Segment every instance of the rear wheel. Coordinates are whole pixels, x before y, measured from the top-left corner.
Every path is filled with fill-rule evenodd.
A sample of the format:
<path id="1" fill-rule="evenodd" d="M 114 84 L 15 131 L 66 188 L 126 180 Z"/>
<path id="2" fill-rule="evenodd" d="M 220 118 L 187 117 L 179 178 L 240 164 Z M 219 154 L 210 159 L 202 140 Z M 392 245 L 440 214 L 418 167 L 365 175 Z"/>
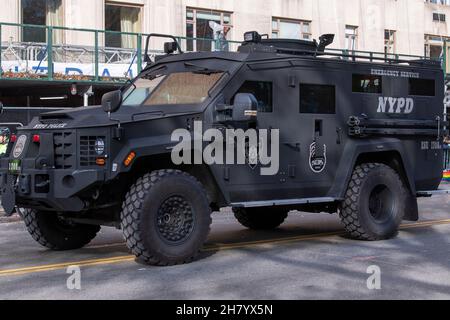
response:
<path id="1" fill-rule="evenodd" d="M 206 191 L 203 186 L 198 180 L 186 173 L 175 170 L 159 170 L 139 178 L 129 191 L 123 204 L 121 216 L 121 223 L 123 232 L 127 245 L 134 255 L 147 264 L 166 266 L 191 262 L 195 259 L 208 236 L 211 223 L 211 211 Z"/>
<path id="2" fill-rule="evenodd" d="M 234 208 L 233 211 L 236 218 L 244 227 L 255 230 L 270 230 L 274 229 L 278 227 L 284 222 L 288 215 L 288 211 L 283 209 L 275 208 Z"/>
<path id="3" fill-rule="evenodd" d="M 406 203 L 408 192 L 396 171 L 389 167 L 383 164 L 373 163 L 359 165 L 354 171 L 346 193 L 345 200 L 340 211 L 340 217 L 346 229 L 352 238 L 371 241 L 388 239 L 394 237 L 397 233 L 402 220 L 405 214 Z"/>
<path id="4" fill-rule="evenodd" d="M 92 225 L 86 225 L 74 223 L 65 220 L 56 213 L 26 209 L 22 209 L 23 218 L 27 229 L 33 239 L 43 246 L 53 250 L 60 251 L 78 249 L 83 247 L 92 241 L 100 230 L 100 226 Z"/>

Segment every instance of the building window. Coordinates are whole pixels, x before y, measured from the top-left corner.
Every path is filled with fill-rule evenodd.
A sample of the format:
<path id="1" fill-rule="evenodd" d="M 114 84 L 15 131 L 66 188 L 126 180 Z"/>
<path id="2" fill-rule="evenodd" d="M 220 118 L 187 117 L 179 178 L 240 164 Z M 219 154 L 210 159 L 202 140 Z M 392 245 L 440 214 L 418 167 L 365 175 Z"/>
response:
<path id="1" fill-rule="evenodd" d="M 379 76 L 367 75 L 354 74 L 352 77 L 352 91 L 355 93 L 370 93 L 381 94 L 382 92 L 382 77 Z"/>
<path id="2" fill-rule="evenodd" d="M 312 36 L 311 31 L 311 21 L 281 19 L 279 18 L 273 18 L 272 23 L 272 38 L 297 39 L 307 40 L 311 40 Z"/>
<path id="3" fill-rule="evenodd" d="M 437 13 L 433 13 L 433 21 L 436 22 L 444 22 L 442 23 L 446 22 L 446 16 L 445 14 Z"/>
<path id="4" fill-rule="evenodd" d="M 22 24 L 58 26 L 63 26 L 63 19 L 62 0 L 21 0 L 21 4 Z M 47 42 L 47 31 L 45 28 L 29 27 L 24 27 L 22 30 L 22 41 L 27 42 Z M 61 41 L 62 31 L 55 30 L 53 34 L 53 43 L 60 43 Z"/>
<path id="5" fill-rule="evenodd" d="M 307 114 L 335 114 L 336 108 L 335 86 L 331 85 L 322 85 L 300 84 L 300 112 Z"/>
<path id="6" fill-rule="evenodd" d="M 385 30 L 384 43 L 384 48 L 385 54 L 395 54 L 396 52 L 395 48 L 396 40 L 396 31 L 392 30 Z"/>
<path id="7" fill-rule="evenodd" d="M 447 5 L 447 6 L 450 5 L 450 0 L 425 0 L 425 2 L 434 4 Z"/>
<path id="8" fill-rule="evenodd" d="M 428 57 L 438 59 L 442 57 L 443 51 L 444 42 L 450 41 L 450 38 L 439 36 L 425 35 L 425 56 Z"/>
<path id="9" fill-rule="evenodd" d="M 212 26 L 225 27 L 229 30 L 232 26 L 231 13 L 211 10 L 203 10 L 188 8 L 186 14 L 186 27 L 187 47 L 187 51 L 211 51 L 216 49 L 215 41 L 218 37 Z"/>
<path id="10" fill-rule="evenodd" d="M 272 82 L 254 81 L 246 81 L 236 93 L 236 94 L 241 93 L 248 93 L 254 95 L 258 102 L 258 112 L 264 113 L 268 113 L 273 112 L 273 86 Z"/>
<path id="11" fill-rule="evenodd" d="M 345 29 L 345 49 L 348 50 L 352 51 L 357 50 L 358 34 L 358 27 L 354 26 L 351 26 L 347 25 Z"/>
<path id="12" fill-rule="evenodd" d="M 105 30 L 126 33 L 141 33 L 141 7 L 135 6 L 127 6 L 110 3 L 106 3 L 105 10 Z M 105 37 L 105 44 L 107 47 L 130 48 L 137 48 L 137 36 L 124 34 L 110 33 L 106 32 Z"/>

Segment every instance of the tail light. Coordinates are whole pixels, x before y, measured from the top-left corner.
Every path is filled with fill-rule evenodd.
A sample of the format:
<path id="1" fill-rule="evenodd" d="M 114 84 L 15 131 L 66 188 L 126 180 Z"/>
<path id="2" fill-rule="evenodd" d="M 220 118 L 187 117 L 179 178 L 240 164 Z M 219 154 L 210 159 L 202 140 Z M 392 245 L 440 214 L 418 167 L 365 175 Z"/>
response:
<path id="1" fill-rule="evenodd" d="M 38 145 L 41 141 L 40 136 L 38 135 L 33 135 L 32 139 L 33 143 L 37 143 Z"/>

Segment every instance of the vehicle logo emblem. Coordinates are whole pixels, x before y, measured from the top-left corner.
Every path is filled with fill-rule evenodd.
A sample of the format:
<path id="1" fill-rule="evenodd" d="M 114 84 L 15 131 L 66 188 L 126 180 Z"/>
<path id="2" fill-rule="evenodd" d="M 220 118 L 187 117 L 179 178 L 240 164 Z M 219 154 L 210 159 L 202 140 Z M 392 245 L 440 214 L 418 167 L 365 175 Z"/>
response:
<path id="1" fill-rule="evenodd" d="M 103 139 L 99 138 L 95 141 L 95 143 L 94 148 L 97 155 L 103 155 L 105 151 L 105 143 Z"/>
<path id="2" fill-rule="evenodd" d="M 251 146 L 247 140 L 245 148 L 245 153 L 246 161 L 249 166 L 252 170 L 254 170 L 258 167 L 259 161 L 259 153 L 261 146 L 259 143 L 258 146 L 252 145 Z"/>
<path id="3" fill-rule="evenodd" d="M 321 173 L 325 170 L 327 162 L 327 146 L 323 144 L 323 150 L 319 150 L 324 152 L 319 152 L 316 141 L 315 143 L 314 141 L 310 146 L 310 153 L 309 162 L 311 170 L 315 173 Z"/>
<path id="4" fill-rule="evenodd" d="M 15 158 L 19 158 L 22 154 L 25 148 L 25 145 L 27 140 L 27 136 L 25 135 L 21 135 L 18 139 L 14 148 L 13 153 L 13 157 Z"/>

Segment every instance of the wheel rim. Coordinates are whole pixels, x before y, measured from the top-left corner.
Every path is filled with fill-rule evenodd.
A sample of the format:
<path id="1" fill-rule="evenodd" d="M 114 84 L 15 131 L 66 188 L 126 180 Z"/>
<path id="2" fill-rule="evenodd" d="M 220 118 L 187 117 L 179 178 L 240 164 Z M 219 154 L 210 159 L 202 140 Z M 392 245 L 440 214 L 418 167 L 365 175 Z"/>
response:
<path id="1" fill-rule="evenodd" d="M 186 241 L 192 233 L 194 228 L 194 213 L 191 205 L 184 197 L 178 196 L 172 196 L 164 201 L 159 208 L 157 218 L 157 229 L 160 236 L 164 241 L 170 244 L 177 245 Z"/>
<path id="2" fill-rule="evenodd" d="M 392 216 L 395 209 L 395 197 L 393 192 L 385 185 L 377 185 L 372 191 L 369 198 L 369 210 L 372 217 L 377 223 L 382 223 L 388 220 Z"/>

